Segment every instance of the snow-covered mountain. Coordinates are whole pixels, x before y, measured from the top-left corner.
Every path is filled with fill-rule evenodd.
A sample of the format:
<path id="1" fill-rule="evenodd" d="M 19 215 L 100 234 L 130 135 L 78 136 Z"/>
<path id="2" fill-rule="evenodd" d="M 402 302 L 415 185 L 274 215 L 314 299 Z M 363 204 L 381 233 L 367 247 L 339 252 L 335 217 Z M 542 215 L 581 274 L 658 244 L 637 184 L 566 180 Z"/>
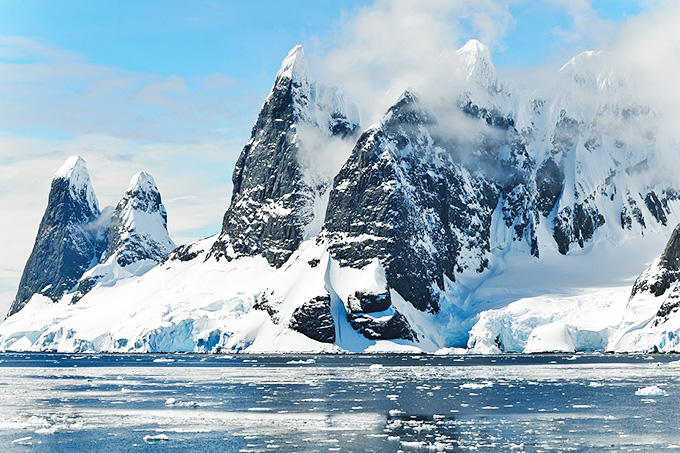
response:
<path id="1" fill-rule="evenodd" d="M 33 297 L 43 296 L 56 303 L 65 298 L 74 304 L 97 285 L 112 285 L 124 278 L 141 275 L 161 261 L 176 247 L 167 231 L 167 214 L 152 176 L 142 171 L 132 178 L 129 189 L 114 209 L 108 208 L 100 211 L 84 160 L 78 156 L 71 156 L 57 172 L 53 180 L 46 210 L 38 232 L 33 251 L 25 268 L 17 296 L 7 316 L 17 314 Z"/>
<path id="2" fill-rule="evenodd" d="M 143 171 L 132 177 L 129 188 L 114 210 L 110 220 L 107 237 L 107 247 L 100 259 L 100 263 L 83 274 L 80 279 L 75 293 L 70 302 L 75 304 L 96 285 L 111 285 L 123 278 L 142 275 L 166 257 L 176 246 L 167 232 L 167 213 L 161 201 L 161 196 L 152 176 Z"/>
<path id="3" fill-rule="evenodd" d="M 454 54 L 455 70 L 445 93 L 405 91 L 378 122 L 361 130 L 357 107 L 337 89 L 312 80 L 300 45 L 287 55 L 234 169 L 234 192 L 219 235 L 179 247 L 145 275 L 120 280 L 121 270 L 157 259 L 171 248 L 160 198 L 141 209 L 154 221 L 130 220 L 125 210 L 148 179 L 140 175 L 114 213 L 103 262 L 83 275 L 76 293 L 49 305 L 39 298 L 0 326 L 0 343 L 6 348 L 48 350 L 166 351 L 330 351 L 427 350 L 466 346 L 477 352 L 534 352 L 548 350 L 603 350 L 621 327 L 633 277 L 649 262 L 680 219 L 680 203 L 673 168 L 678 168 L 677 145 L 655 126 L 656 115 L 652 103 L 636 97 L 634 83 L 612 67 L 605 53 L 589 52 L 576 56 L 557 73 L 553 88 L 527 92 L 500 78 L 483 43 L 471 41 Z M 148 227 L 154 241 L 132 239 L 134 230 Z M 156 257 L 135 252 L 139 249 L 162 250 Z M 629 308 L 631 322 L 642 320 Z"/>
<path id="4" fill-rule="evenodd" d="M 678 285 L 680 278 L 680 224 L 673 232 L 664 251 L 635 281 L 621 323 L 609 342 L 608 349 L 618 352 L 680 352 L 680 318 L 677 313 L 680 306 L 680 289 Z"/>
<path id="5" fill-rule="evenodd" d="M 10 316 L 21 310 L 34 294 L 40 294 L 54 301 L 58 300 L 76 284 L 82 273 L 97 263 L 98 258 L 106 247 L 105 233 L 108 222 L 106 214 L 102 215 L 83 159 L 74 155 L 57 171 L 52 182 L 46 210 L 40 225 L 34 247 L 25 267 L 16 297 L 9 311 Z"/>

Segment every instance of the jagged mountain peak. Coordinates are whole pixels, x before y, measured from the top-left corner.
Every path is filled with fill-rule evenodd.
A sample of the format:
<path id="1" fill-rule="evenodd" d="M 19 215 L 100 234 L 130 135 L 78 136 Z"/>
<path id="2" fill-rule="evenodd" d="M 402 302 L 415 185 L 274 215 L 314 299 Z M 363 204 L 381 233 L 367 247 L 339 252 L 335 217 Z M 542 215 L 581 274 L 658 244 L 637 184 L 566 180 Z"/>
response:
<path id="1" fill-rule="evenodd" d="M 167 214 L 158 189 L 152 176 L 143 171 L 136 174 L 131 178 L 130 187 L 115 208 L 109 230 L 109 243 L 103 261 L 117 253 L 120 266 L 124 266 L 133 262 L 148 258 L 159 261 L 176 246 L 167 233 Z"/>
<path id="2" fill-rule="evenodd" d="M 63 165 L 55 173 L 55 178 L 64 178 L 71 179 L 72 177 L 87 173 L 86 164 L 85 160 L 81 157 L 77 155 L 68 157 Z"/>
<path id="3" fill-rule="evenodd" d="M 573 57 L 566 63 L 560 69 L 560 71 L 567 71 L 573 68 L 588 66 L 592 66 L 596 62 L 601 59 L 607 54 L 603 51 L 598 51 L 588 50 L 590 51 L 585 51 L 578 54 Z"/>
<path id="4" fill-rule="evenodd" d="M 62 180 L 68 181 L 68 186 L 72 199 L 76 200 L 81 199 L 85 201 L 91 212 L 99 214 L 99 207 L 97 199 L 91 184 L 90 176 L 84 159 L 76 154 L 66 159 L 63 165 L 55 172 L 53 185 L 55 181 Z"/>
<path id="5" fill-rule="evenodd" d="M 490 60 L 490 52 L 487 46 L 478 40 L 476 39 L 469 39 L 459 50 L 458 48 L 457 54 L 462 55 L 468 55 L 475 58 L 482 58 Z"/>
<path id="6" fill-rule="evenodd" d="M 490 88 L 496 85 L 498 77 L 494 66 L 491 59 L 491 55 L 487 46 L 477 40 L 474 39 L 469 41 L 456 52 L 456 54 L 460 60 L 466 75 L 466 80 L 475 82 L 486 88 Z"/>
<path id="7" fill-rule="evenodd" d="M 291 49 L 282 63 L 280 69 L 277 74 L 277 79 L 282 78 L 289 78 L 295 81 L 302 80 L 309 80 L 309 70 L 307 61 L 305 57 L 302 45 L 297 45 L 292 49 Z"/>
<path id="8" fill-rule="evenodd" d="M 618 87 L 626 84 L 622 74 L 618 74 L 614 71 L 608 54 L 604 51 L 591 51 L 583 51 L 572 58 L 560 68 L 559 72 L 570 78 L 581 87 L 589 89 L 601 91 Z"/>
<path id="9" fill-rule="evenodd" d="M 345 138 L 352 140 L 359 127 L 358 107 L 335 88 L 310 79 L 302 46 L 296 46 L 285 58 L 271 91 L 261 109 L 249 140 L 236 163 L 233 175 L 233 190 L 230 206 L 225 215 L 220 237 L 213 245 L 210 256 L 231 259 L 244 256 L 264 255 L 271 265 L 281 267 L 304 239 L 308 225 L 319 223 L 325 201 L 322 195 L 331 184 L 334 171 L 324 171 L 336 164 L 337 157 L 325 151 L 337 150 L 346 146 L 329 146 L 333 140 L 335 145 Z M 351 143 L 345 147 L 351 149 Z"/>
<path id="10" fill-rule="evenodd" d="M 71 156 L 56 173 L 52 182 L 46 209 L 41 222 L 32 252 L 25 267 L 16 297 L 10 309 L 9 316 L 21 310 L 34 294 L 40 294 L 55 301 L 71 289 L 81 275 L 97 260 L 104 246 L 104 240 L 100 234 L 102 229 L 98 221 L 101 216 L 97 201 L 84 160 L 78 156 Z"/>
<path id="11" fill-rule="evenodd" d="M 140 171 L 131 178 L 129 187 L 128 191 L 131 191 L 137 189 L 145 191 L 157 190 L 154 179 L 151 175 L 144 171 Z"/>

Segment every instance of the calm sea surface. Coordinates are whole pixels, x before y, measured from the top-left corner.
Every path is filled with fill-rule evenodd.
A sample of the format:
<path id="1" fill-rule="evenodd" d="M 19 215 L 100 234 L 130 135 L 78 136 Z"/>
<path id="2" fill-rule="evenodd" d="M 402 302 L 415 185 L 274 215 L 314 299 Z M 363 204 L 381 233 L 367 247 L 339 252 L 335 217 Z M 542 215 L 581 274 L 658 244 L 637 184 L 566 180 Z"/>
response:
<path id="1" fill-rule="evenodd" d="M 0 451 L 361 451 L 589 451 L 652 451 L 680 449 L 680 356 L 642 356 L 587 355 L 493 356 L 347 355 L 328 356 L 302 355 L 106 355 L 4 353 L 0 355 Z M 659 389 L 637 390 L 655 386 Z"/>

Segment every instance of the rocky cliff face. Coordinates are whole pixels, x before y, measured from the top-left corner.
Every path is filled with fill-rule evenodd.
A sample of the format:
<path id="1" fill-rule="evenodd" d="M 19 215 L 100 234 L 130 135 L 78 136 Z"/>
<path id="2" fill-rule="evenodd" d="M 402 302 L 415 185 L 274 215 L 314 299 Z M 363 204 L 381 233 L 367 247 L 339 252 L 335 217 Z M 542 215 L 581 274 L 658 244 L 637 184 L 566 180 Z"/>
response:
<path id="1" fill-rule="evenodd" d="M 513 240 L 525 241 L 528 252 L 537 253 L 531 199 L 527 197 L 527 174 L 519 163 L 525 151 L 506 120 L 466 105 L 460 117 L 485 125 L 489 133 L 480 132 L 474 147 L 464 149 L 458 137 L 443 135 L 437 118 L 420 105 L 414 94 L 407 92 L 394 104 L 378 127 L 368 131 L 361 137 L 350 158 L 336 178 L 330 197 L 323 234 L 328 238 L 330 254 L 343 265 L 360 268 L 374 258 L 379 258 L 386 271 L 388 285 L 420 310 L 435 312 L 439 311 L 439 293 L 445 290 L 445 281 L 456 281 L 456 273 L 481 272 L 488 268 L 494 223 L 503 222 L 512 227 Z M 498 154 L 508 150 L 510 159 L 504 160 Z M 500 133 L 502 138 L 493 138 Z"/>
<path id="2" fill-rule="evenodd" d="M 7 315 L 11 315 L 21 310 L 34 294 L 41 294 L 56 301 L 73 288 L 82 274 L 96 263 L 106 246 L 105 234 L 106 230 L 106 220 L 100 218 L 100 209 L 90 181 L 90 177 L 83 159 L 77 156 L 68 159 L 56 174 L 51 186 L 47 207 L 39 228 L 34 247 L 25 267 L 20 283 L 18 293 Z"/>
<path id="3" fill-rule="evenodd" d="M 461 72 L 459 92 L 445 106 L 407 90 L 376 124 L 361 135 L 348 158 L 335 177 L 317 243 L 340 268 L 363 269 L 377 259 L 385 274 L 385 284 L 366 292 L 361 281 L 341 298 L 343 310 L 336 314 L 369 339 L 418 338 L 407 318 L 390 303 L 392 290 L 422 313 L 439 313 L 443 294 L 463 311 L 474 312 L 475 287 L 467 287 L 467 280 L 478 282 L 498 271 L 491 267 L 510 249 L 538 258 L 553 249 L 566 256 L 598 242 L 622 243 L 648 229 L 664 229 L 676 195 L 671 183 L 640 184 L 641 180 L 655 181 L 645 163 L 661 150 L 647 126 L 651 112 L 629 100 L 625 87 L 600 65 L 601 54 L 586 53 L 572 60 L 560 71 L 560 90 L 524 94 L 502 83 L 496 73 L 487 48 L 474 40 L 458 51 Z M 326 313 L 328 307 L 318 302 L 339 296 L 331 278 L 307 300 L 287 303 L 285 293 L 265 291 L 259 306 L 265 307 L 276 320 L 279 311 L 295 307 L 297 318 Z M 355 293 L 388 303 L 378 309 L 356 302 Z M 291 275 L 301 272 L 292 265 Z M 300 332 L 300 322 L 291 323 Z"/>
<path id="4" fill-rule="evenodd" d="M 84 274 L 78 284 L 77 290 L 70 303 L 76 303 L 97 284 L 110 284 L 129 275 L 140 275 L 165 258 L 176 247 L 167 230 L 167 212 L 161 201 L 161 195 L 152 176 L 145 172 L 141 172 L 132 177 L 129 188 L 114 210 L 110 222 L 107 235 L 108 245 L 100 260 L 101 263 Z"/>
<path id="5" fill-rule="evenodd" d="M 224 217 L 222 233 L 210 252 L 213 257 L 230 259 L 242 256 L 264 255 L 272 266 L 281 267 L 305 238 L 305 227 L 314 219 L 313 205 L 315 194 L 324 194 L 330 181 L 309 177 L 309 172 L 315 170 L 306 165 L 304 147 L 319 146 L 314 139 L 305 144 L 301 134 L 301 129 L 314 131 L 322 143 L 334 137 L 350 138 L 357 132 L 359 120 L 356 106 L 347 101 L 339 91 L 310 80 L 306 61 L 301 46 L 296 46 L 283 62 L 271 92 L 265 101 L 252 131 L 251 138 L 244 148 L 236 164 L 233 176 L 233 188 L 231 204 Z M 308 149 L 312 154 L 320 150 Z"/>
<path id="6" fill-rule="evenodd" d="M 661 256 L 652 262 L 648 268 L 639 275 L 634 284 L 621 323 L 609 342 L 608 349 L 613 351 L 632 352 L 680 352 L 680 337 L 676 334 L 680 328 L 680 317 L 677 313 L 680 309 L 680 289 L 678 285 L 680 278 L 680 224 L 674 230 Z"/>
<path id="7" fill-rule="evenodd" d="M 631 299 L 642 293 L 646 292 L 650 293 L 655 297 L 662 296 L 680 280 L 680 224 L 673 231 L 668 243 L 660 257 L 645 270 L 636 280 L 631 293 Z"/>

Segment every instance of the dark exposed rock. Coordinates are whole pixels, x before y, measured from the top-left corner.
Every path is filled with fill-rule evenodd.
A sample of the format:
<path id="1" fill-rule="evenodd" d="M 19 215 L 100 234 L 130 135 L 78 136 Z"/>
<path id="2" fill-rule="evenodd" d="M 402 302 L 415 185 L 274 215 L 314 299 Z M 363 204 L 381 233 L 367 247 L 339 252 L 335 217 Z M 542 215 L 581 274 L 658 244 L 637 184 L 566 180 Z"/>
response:
<path id="1" fill-rule="evenodd" d="M 100 213 L 84 161 L 78 157 L 73 157 L 60 169 L 52 183 L 47 206 L 39 228 L 33 250 L 24 269 L 17 294 L 8 314 L 10 316 L 21 310 L 34 294 L 39 293 L 55 301 L 59 300 L 63 294 L 72 289 L 83 273 L 95 264 L 106 246 L 106 222 L 98 222 Z"/>
<path id="2" fill-rule="evenodd" d="M 267 312 L 275 325 L 279 323 L 278 311 L 277 309 L 280 304 L 280 301 L 275 301 L 269 298 L 273 295 L 272 292 L 264 292 L 256 299 L 253 305 L 253 309 Z"/>
<path id="3" fill-rule="evenodd" d="M 677 291 L 673 291 L 666 299 L 662 304 L 656 314 L 654 320 L 652 324 L 654 327 L 658 326 L 662 324 L 668 320 L 672 314 L 676 313 L 680 308 L 680 295 Z"/>
<path id="4" fill-rule="evenodd" d="M 163 263 L 167 261 L 173 260 L 184 261 L 182 262 L 190 261 L 194 259 L 204 251 L 204 250 L 197 249 L 195 244 L 186 244 L 178 247 L 169 254 L 167 255 L 165 259 L 161 261 Z"/>
<path id="5" fill-rule="evenodd" d="M 536 186 L 537 192 L 536 196 L 538 209 L 545 217 L 549 216 L 558 201 L 563 189 L 564 179 L 564 175 L 563 171 L 556 163 L 553 158 L 549 158 L 538 168 L 536 176 Z"/>
<path id="6" fill-rule="evenodd" d="M 657 297 L 663 295 L 669 288 L 680 280 L 680 224 L 675 228 L 664 250 L 657 263 L 654 264 L 636 279 L 630 297 L 632 298 L 637 294 L 644 291 L 649 291 Z M 660 310 L 669 313 L 671 309 L 670 306 Z"/>
<path id="7" fill-rule="evenodd" d="M 82 279 L 79 281 L 77 289 L 72 298 L 70 302 L 72 304 L 76 303 L 90 291 L 92 290 L 101 279 L 102 277 L 98 275 Z"/>
<path id="8" fill-rule="evenodd" d="M 395 310 L 395 313 L 384 320 L 375 318 L 368 314 L 347 314 L 347 319 L 352 327 L 368 339 L 372 340 L 385 339 L 383 340 L 394 339 L 400 339 L 412 341 L 417 340 L 417 336 L 410 327 L 408 322 L 402 314 Z"/>
<path id="9" fill-rule="evenodd" d="M 307 207 L 310 188 L 304 180 L 299 158 L 300 144 L 297 128 L 301 124 L 313 126 L 327 136 L 350 137 L 358 130 L 358 120 L 352 117 L 337 105 L 328 105 L 319 96 L 330 89 L 309 81 L 302 49 L 298 45 L 286 58 L 277 76 L 273 87 L 260 112 L 249 140 L 236 163 L 233 175 L 233 187 L 231 203 L 224 217 L 222 231 L 208 255 L 216 258 L 263 255 L 271 265 L 278 267 L 283 265 L 304 239 L 304 227 L 310 220 Z M 330 118 L 327 123 L 318 124 L 314 111 L 321 111 Z M 231 245 L 234 256 L 228 256 Z M 335 97 L 342 97 L 341 93 L 335 93 Z"/>
<path id="10" fill-rule="evenodd" d="M 649 211 L 660 224 L 667 225 L 667 217 L 663 206 L 661 202 L 657 196 L 654 192 L 649 192 L 644 199 L 645 204 Z"/>
<path id="11" fill-rule="evenodd" d="M 605 219 L 603 215 L 596 210 L 588 201 L 574 205 L 574 211 L 569 207 L 563 208 L 554 219 L 554 225 L 553 236 L 558 246 L 558 251 L 563 254 L 568 253 L 571 244 L 576 243 L 581 247 L 584 247 L 586 242 L 593 238 L 594 231 L 605 223 Z"/>
<path id="12" fill-rule="evenodd" d="M 377 294 L 361 291 L 356 291 L 355 293 L 348 296 L 348 300 L 349 310 L 353 313 L 361 312 L 366 313 L 373 313 L 387 310 L 391 305 L 391 297 L 389 291 Z"/>
<path id="13" fill-rule="evenodd" d="M 292 330 L 296 331 L 316 341 L 327 343 L 335 343 L 335 324 L 331 312 L 331 303 L 329 294 L 322 296 L 318 296 L 304 303 L 295 309 L 291 318 L 289 326 Z"/>

